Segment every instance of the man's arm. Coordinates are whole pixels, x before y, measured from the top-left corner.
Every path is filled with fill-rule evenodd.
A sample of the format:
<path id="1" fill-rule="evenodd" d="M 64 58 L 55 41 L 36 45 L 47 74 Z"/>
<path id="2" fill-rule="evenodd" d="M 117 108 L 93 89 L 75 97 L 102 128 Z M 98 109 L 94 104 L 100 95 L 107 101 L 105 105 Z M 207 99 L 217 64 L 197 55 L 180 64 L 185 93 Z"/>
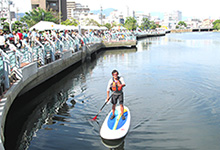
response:
<path id="1" fill-rule="evenodd" d="M 107 86 L 107 96 L 106 101 L 110 100 L 109 99 L 110 89 L 111 83 L 111 79 L 110 79 Z"/>

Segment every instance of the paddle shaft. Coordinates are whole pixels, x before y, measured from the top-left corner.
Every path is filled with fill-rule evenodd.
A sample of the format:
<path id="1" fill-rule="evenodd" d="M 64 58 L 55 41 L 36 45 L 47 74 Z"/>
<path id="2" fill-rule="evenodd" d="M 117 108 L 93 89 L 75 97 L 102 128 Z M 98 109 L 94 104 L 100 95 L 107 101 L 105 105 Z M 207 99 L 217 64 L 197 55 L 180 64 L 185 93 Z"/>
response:
<path id="1" fill-rule="evenodd" d="M 97 117 L 104 107 L 108 102 L 111 97 L 112 97 L 114 93 L 111 94 L 111 95 L 104 104 L 101 108 L 98 113 L 93 119 L 96 119 Z"/>

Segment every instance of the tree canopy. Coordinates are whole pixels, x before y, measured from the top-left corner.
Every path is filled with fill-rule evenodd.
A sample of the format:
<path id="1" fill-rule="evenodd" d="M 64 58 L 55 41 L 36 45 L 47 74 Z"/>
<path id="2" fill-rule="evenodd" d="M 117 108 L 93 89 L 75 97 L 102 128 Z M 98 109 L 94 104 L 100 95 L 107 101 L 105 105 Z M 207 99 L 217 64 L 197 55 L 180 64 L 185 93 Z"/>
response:
<path id="1" fill-rule="evenodd" d="M 108 28 L 110 30 L 112 27 L 110 23 L 106 23 L 104 26 Z"/>
<path id="2" fill-rule="evenodd" d="M 156 25 L 154 21 L 149 21 L 149 19 L 147 18 L 143 18 L 142 23 L 140 27 L 142 30 L 149 29 L 155 29 L 159 27 L 161 26 L 157 24 Z"/>
<path id="3" fill-rule="evenodd" d="M 1 19 L 1 24 L 3 27 L 3 31 L 9 31 L 9 23 L 4 21 L 8 19 L 4 18 L 1 18 L 0 21 Z"/>
<path id="4" fill-rule="evenodd" d="M 62 25 L 71 25 L 75 26 L 79 25 L 79 21 L 73 18 L 71 20 L 69 19 L 64 20 L 66 21 L 61 22 Z"/>
<path id="5" fill-rule="evenodd" d="M 187 27 L 187 24 L 183 21 L 179 21 L 178 25 L 181 26 Z"/>
<path id="6" fill-rule="evenodd" d="M 135 18 L 133 17 L 127 17 L 125 22 L 124 27 L 128 29 L 129 30 L 135 30 L 137 27 L 137 22 Z"/>
<path id="7" fill-rule="evenodd" d="M 12 25 L 12 30 L 16 31 L 20 29 L 21 30 L 24 26 L 24 24 L 19 21 L 15 21 Z"/>
<path id="8" fill-rule="evenodd" d="M 142 23 L 140 27 L 142 30 L 146 29 L 150 29 L 151 23 L 148 19 L 149 18 L 143 18 Z"/>
<path id="9" fill-rule="evenodd" d="M 86 26 L 96 26 L 100 27 L 101 26 L 96 20 L 88 18 L 87 18 L 83 21 Z"/>
<path id="10" fill-rule="evenodd" d="M 213 29 L 216 30 L 220 30 L 220 20 L 217 20 L 213 22 Z"/>
<path id="11" fill-rule="evenodd" d="M 58 13 L 54 12 L 52 9 L 48 11 L 45 10 L 41 8 L 36 8 L 38 9 L 33 9 L 30 13 L 26 12 L 24 17 L 21 18 L 21 21 L 26 23 L 29 26 L 27 27 L 31 27 L 37 23 L 41 21 L 48 21 L 56 23 L 59 23 L 59 17 Z"/>
<path id="12" fill-rule="evenodd" d="M 11 27 L 12 25 L 12 31 L 16 31 L 19 30 L 23 31 L 25 29 L 22 27 L 25 27 L 25 23 L 24 25 L 23 23 L 19 21 L 14 21 L 16 22 L 12 23 Z M 1 19 L 1 24 L 3 27 L 3 31 L 7 31 L 6 32 L 10 30 L 9 27 L 9 23 L 5 21 L 8 19 L 4 18 L 1 18 L 0 21 Z"/>

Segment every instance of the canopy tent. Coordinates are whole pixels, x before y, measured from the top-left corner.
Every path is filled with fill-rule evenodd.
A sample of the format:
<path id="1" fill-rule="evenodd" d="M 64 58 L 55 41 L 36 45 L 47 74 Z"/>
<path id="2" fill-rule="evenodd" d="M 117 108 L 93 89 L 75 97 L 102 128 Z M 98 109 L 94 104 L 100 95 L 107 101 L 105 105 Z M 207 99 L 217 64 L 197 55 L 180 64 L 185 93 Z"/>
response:
<path id="1" fill-rule="evenodd" d="M 102 26 L 101 25 L 100 30 L 107 30 L 108 28 L 104 26 Z"/>
<path id="2" fill-rule="evenodd" d="M 52 29 L 59 30 L 74 30 L 79 28 L 75 26 L 73 26 L 59 25 L 52 22 L 44 21 L 40 21 L 40 22 L 36 24 L 32 27 L 29 29 L 32 30 L 35 28 L 35 29 L 40 31 L 49 30 L 54 30 Z"/>
<path id="3" fill-rule="evenodd" d="M 66 29 L 69 30 L 78 30 L 78 27 L 74 26 L 66 26 Z"/>
<path id="4" fill-rule="evenodd" d="M 54 29 L 61 30 L 77 30 L 78 28 L 79 27 L 73 26 L 59 25 L 55 25 Z"/>
<path id="5" fill-rule="evenodd" d="M 46 30 L 50 30 L 55 29 L 53 28 L 57 25 L 55 23 L 46 21 L 41 21 L 39 22 L 30 28 L 30 30 L 33 30 L 35 28 L 37 30 L 41 31 Z"/>
<path id="6" fill-rule="evenodd" d="M 81 29 L 90 30 L 90 29 L 93 30 L 99 30 L 101 28 L 97 26 L 81 26 Z"/>
<path id="7" fill-rule="evenodd" d="M 122 26 L 116 26 L 111 29 L 113 30 L 125 30 L 127 29 Z"/>
<path id="8" fill-rule="evenodd" d="M 65 30 L 66 28 L 66 26 L 64 25 L 60 25 L 56 24 L 54 28 L 54 29 L 59 30 Z"/>
<path id="9" fill-rule="evenodd" d="M 52 22 L 44 21 L 40 21 L 40 22 L 36 24 L 32 27 L 29 29 L 32 30 L 35 28 L 35 29 L 40 31 L 49 30 L 54 30 L 52 29 L 59 30 L 78 30 L 79 28 L 79 26 L 75 27 L 77 26 L 73 26 L 59 25 Z M 93 26 L 80 26 L 81 29 L 88 30 L 105 30 L 109 28 L 103 26 L 101 26 L 103 27 Z M 126 29 L 123 27 L 121 27 L 121 29 Z"/>
<path id="10" fill-rule="evenodd" d="M 104 30 L 109 29 L 107 27 L 103 26 L 100 27 L 96 26 L 81 26 L 81 29 L 88 30 Z"/>

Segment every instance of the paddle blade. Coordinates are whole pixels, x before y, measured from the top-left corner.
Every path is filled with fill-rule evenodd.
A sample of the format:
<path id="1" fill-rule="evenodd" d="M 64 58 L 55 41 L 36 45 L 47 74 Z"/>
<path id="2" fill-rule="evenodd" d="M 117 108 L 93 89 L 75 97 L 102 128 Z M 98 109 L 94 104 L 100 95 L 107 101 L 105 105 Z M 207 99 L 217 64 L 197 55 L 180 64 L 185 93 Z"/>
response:
<path id="1" fill-rule="evenodd" d="M 96 120 L 97 118 L 97 114 L 96 116 L 91 120 Z"/>

